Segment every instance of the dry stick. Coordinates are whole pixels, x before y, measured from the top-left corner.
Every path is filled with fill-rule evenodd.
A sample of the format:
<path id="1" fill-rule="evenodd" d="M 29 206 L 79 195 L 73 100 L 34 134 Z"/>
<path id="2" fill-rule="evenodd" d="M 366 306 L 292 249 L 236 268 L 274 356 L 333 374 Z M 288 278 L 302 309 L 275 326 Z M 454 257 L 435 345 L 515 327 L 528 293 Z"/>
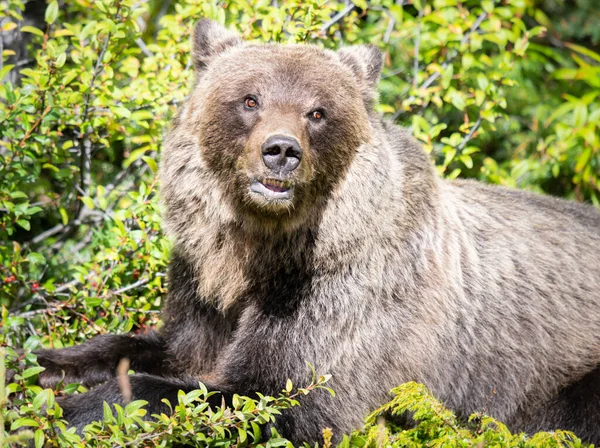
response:
<path id="1" fill-rule="evenodd" d="M 28 245 L 33 245 L 37 244 L 54 235 L 61 232 L 66 226 L 62 224 L 58 224 L 53 227 L 37 235 L 29 241 Z"/>
<path id="2" fill-rule="evenodd" d="M 2 33 L 0 33 L 0 55 L 3 55 L 4 47 L 4 45 Z M 2 71 L 3 67 L 3 57 L 0 57 L 0 72 Z M 0 447 L 2 447 L 2 439 L 0 439 Z M 0 438 L 1 436 L 1 430 L 0 432 Z M 1 82 L 3 80 L 1 79 L 0 79 Z"/>
<path id="3" fill-rule="evenodd" d="M 473 137 L 475 133 L 479 127 L 482 120 L 480 115 L 468 134 L 463 140 L 456 148 L 458 152 L 462 151 L 466 145 Z"/>
<path id="4" fill-rule="evenodd" d="M 154 56 L 153 52 L 149 49 L 141 38 L 134 39 L 136 43 L 144 54 L 144 55 L 148 57 L 152 57 Z"/>
<path id="5" fill-rule="evenodd" d="M 121 288 L 114 291 L 113 294 L 118 295 L 130 290 L 137 288 L 146 284 L 150 282 L 151 278 L 146 278 L 148 279 L 144 279 L 138 280 L 138 281 L 127 286 Z"/>
<path id="6" fill-rule="evenodd" d="M 26 140 L 30 137 L 32 133 L 41 122 L 46 115 L 50 112 L 51 108 L 51 106 L 47 106 L 43 113 L 42 113 L 41 117 L 38 118 L 32 127 L 28 130 L 23 138 L 19 144 L 19 147 L 24 147 Z"/>
<path id="7" fill-rule="evenodd" d="M 353 3 L 350 3 L 349 5 L 337 14 L 328 22 L 324 25 L 322 26 L 321 30 L 320 30 L 323 34 L 327 32 L 327 30 L 353 11 L 356 7 Z"/>
<path id="8" fill-rule="evenodd" d="M 391 36 L 391 34 L 395 26 L 396 21 L 394 17 L 390 15 L 388 15 L 389 20 L 385 33 L 384 32 L 383 42 L 387 44 L 388 43 Z"/>
<path id="9" fill-rule="evenodd" d="M 421 26 L 421 20 L 423 17 L 423 12 L 422 8 L 419 12 L 418 17 L 417 33 L 415 43 L 414 57 L 413 68 L 413 87 L 416 89 L 417 85 L 419 66 L 419 52 L 420 48 Z"/>
<path id="10" fill-rule="evenodd" d="M 127 358 L 122 358 L 119 362 L 116 373 L 117 373 L 117 378 L 118 386 L 120 390 L 123 401 L 125 405 L 131 401 L 132 397 L 132 393 L 130 380 L 128 375 L 128 371 L 130 366 L 130 360 Z"/>
<path id="11" fill-rule="evenodd" d="M 92 144 L 90 139 L 88 130 L 91 126 L 87 126 L 83 133 L 79 136 L 81 148 L 80 149 L 80 161 L 79 165 L 80 173 L 80 188 L 87 194 L 91 181 L 91 176 L 90 172 L 91 166 L 91 148 Z M 93 75 L 85 99 L 84 106 L 84 110 L 82 118 L 82 126 L 88 120 L 91 100 L 96 80 L 102 71 L 102 61 L 110 42 L 111 35 L 110 31 L 107 35 L 95 65 Z M 76 219 L 78 219 L 84 209 L 83 203 L 80 203 Z"/>

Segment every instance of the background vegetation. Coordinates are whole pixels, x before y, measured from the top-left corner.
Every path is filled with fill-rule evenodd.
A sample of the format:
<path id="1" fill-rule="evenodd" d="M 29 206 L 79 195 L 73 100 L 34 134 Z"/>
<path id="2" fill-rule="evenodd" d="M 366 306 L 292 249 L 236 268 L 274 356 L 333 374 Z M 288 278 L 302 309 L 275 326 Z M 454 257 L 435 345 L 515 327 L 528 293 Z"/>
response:
<path id="1" fill-rule="evenodd" d="M 411 128 L 445 177 L 472 177 L 493 183 L 528 189 L 600 205 L 600 11 L 595 0 L 519 0 L 485 1 L 433 0 L 276 1 L 214 0 L 84 0 L 50 1 L 0 0 L 0 313 L 0 345 L 6 348 L 9 368 L 19 363 L 26 368 L 6 389 L 11 402 L 2 404 L 0 431 L 13 432 L 13 439 L 32 437 L 36 446 L 170 446 L 176 442 L 242 446 L 257 443 L 261 425 L 327 379 L 318 378 L 298 392 L 288 385 L 282 396 L 256 401 L 240 398 L 233 410 L 208 411 L 201 392 L 182 395 L 173 415 L 152 423 L 141 421 L 141 403 L 133 403 L 90 430 L 85 442 L 62 424 L 54 392 L 34 386 L 39 369 L 29 351 L 39 346 L 64 347 L 106 332 L 145 331 L 160 325 L 157 314 L 168 287 L 165 277 L 170 245 L 161 233 L 155 169 L 165 131 L 176 109 L 188 93 L 193 79 L 189 55 L 192 24 L 200 17 L 210 17 L 238 30 L 248 40 L 316 43 L 328 48 L 358 43 L 373 43 L 386 51 L 379 109 L 386 117 Z M 421 444 L 458 446 L 544 446 L 567 444 L 577 447 L 579 442 L 566 433 L 541 434 L 528 440 L 524 435 L 512 435 L 500 424 L 478 415 L 465 428 L 419 385 L 409 384 L 395 391 L 397 396 L 387 410 L 413 410 L 422 423 L 411 431 L 401 431 L 373 415 L 365 429 L 344 444 L 414 446 Z M 275 434 L 268 444 L 275 446 L 288 443 Z M 75 392 L 77 385 L 63 385 L 59 394 Z M 25 354 L 18 356 L 13 347 L 25 347 Z"/>

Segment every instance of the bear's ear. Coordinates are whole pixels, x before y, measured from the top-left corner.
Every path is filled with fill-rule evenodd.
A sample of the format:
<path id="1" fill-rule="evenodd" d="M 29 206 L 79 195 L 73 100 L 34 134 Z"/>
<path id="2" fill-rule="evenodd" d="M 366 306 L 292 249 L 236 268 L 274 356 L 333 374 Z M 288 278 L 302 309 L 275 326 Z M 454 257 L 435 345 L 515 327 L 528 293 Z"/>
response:
<path id="1" fill-rule="evenodd" d="M 231 47 L 242 44 L 242 40 L 239 35 L 226 29 L 218 23 L 208 19 L 202 19 L 195 26 L 192 43 L 192 56 L 195 69 L 200 72 L 204 70 L 212 58 Z"/>
<path id="2" fill-rule="evenodd" d="M 377 47 L 370 45 L 356 45 L 341 48 L 338 52 L 339 57 L 342 63 L 349 67 L 368 90 L 374 91 L 376 89 L 383 63 L 383 54 Z"/>

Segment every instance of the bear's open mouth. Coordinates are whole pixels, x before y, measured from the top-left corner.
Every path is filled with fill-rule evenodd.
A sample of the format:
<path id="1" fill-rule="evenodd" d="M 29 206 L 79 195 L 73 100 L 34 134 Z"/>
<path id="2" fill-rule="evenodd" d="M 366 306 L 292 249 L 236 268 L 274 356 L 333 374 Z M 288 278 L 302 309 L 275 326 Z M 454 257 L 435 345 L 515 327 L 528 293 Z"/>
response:
<path id="1" fill-rule="evenodd" d="M 259 182 L 263 184 L 266 188 L 274 192 L 284 192 L 288 190 L 290 185 L 289 182 L 268 178 L 259 180 Z"/>
<path id="2" fill-rule="evenodd" d="M 288 181 L 269 178 L 263 178 L 259 179 L 255 179 L 250 186 L 250 192 L 259 193 L 267 199 L 290 199 L 292 195 L 293 189 L 291 183 Z"/>

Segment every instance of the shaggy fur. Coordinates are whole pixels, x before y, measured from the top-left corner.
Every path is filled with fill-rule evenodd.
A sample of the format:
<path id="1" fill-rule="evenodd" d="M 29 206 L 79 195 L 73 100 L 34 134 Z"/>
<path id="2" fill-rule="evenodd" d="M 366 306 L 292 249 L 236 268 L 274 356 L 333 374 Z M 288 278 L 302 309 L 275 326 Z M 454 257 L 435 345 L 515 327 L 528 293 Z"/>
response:
<path id="1" fill-rule="evenodd" d="M 131 357 L 135 371 L 153 374 L 132 376 L 134 397 L 149 400 L 151 409 L 159 409 L 161 396 L 174 396 L 176 389 L 193 389 L 199 379 L 225 394 L 278 394 L 289 377 L 297 385 L 306 384 L 310 377 L 307 360 L 321 373 L 330 373 L 336 398 L 317 390 L 277 420 L 276 427 L 292 441 L 318 441 L 322 427 L 330 426 L 338 436 L 360 426 L 366 413 L 388 400 L 389 389 L 410 379 L 425 383 L 440 400 L 463 416 L 481 410 L 507 423 L 513 431 L 569 429 L 590 442 L 600 443 L 600 214 L 590 206 L 469 181 L 448 182 L 438 178 L 426 155 L 408 133 L 380 119 L 373 109 L 382 55 L 371 47 L 348 47 L 336 53 L 311 46 L 249 45 L 211 21 L 201 21 L 196 28 L 194 54 L 197 77 L 195 88 L 173 125 L 162 154 L 161 175 L 166 230 L 175 243 L 163 330 L 160 336 L 98 338 L 77 348 L 41 352 L 40 362 L 50 369 L 42 375 L 49 384 L 60 369 L 88 384 L 109 378 L 120 357 Z M 292 199 L 272 200 L 250 192 L 252 181 L 273 176 L 261 159 L 261 144 L 273 134 L 293 135 L 304 149 L 300 166 L 286 177 Z M 110 380 L 81 398 L 63 400 L 67 415 L 79 426 L 102 415 L 101 399 L 120 400 L 115 380 Z M 258 99 L 256 108 L 243 105 L 248 94 Z M 324 115 L 315 121 L 310 114 L 316 107 Z M 88 380 L 81 366 L 88 366 L 94 379 Z"/>

